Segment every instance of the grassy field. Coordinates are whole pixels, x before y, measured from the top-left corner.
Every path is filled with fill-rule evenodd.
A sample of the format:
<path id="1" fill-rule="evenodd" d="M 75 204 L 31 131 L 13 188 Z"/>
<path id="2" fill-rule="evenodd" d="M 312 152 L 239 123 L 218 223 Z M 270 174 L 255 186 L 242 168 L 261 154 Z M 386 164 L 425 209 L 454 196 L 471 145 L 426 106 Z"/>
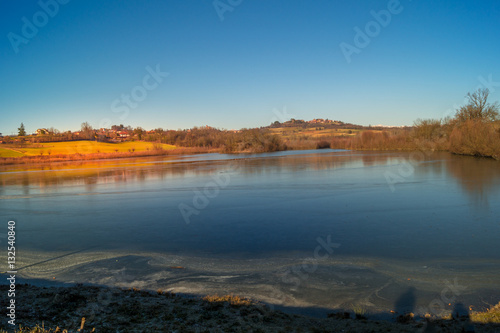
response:
<path id="1" fill-rule="evenodd" d="M 285 139 L 292 139 L 298 136 L 306 136 L 310 138 L 316 139 L 335 136 L 354 136 L 361 131 L 357 129 L 326 129 L 323 127 L 318 126 L 317 128 L 311 128 L 305 129 L 298 127 L 291 127 L 271 128 L 270 130 L 273 134 L 277 134 L 281 135 Z"/>
<path id="2" fill-rule="evenodd" d="M 10 149 L 0 148 L 0 157 L 19 157 L 24 156 L 24 154 L 18 151 Z"/>
<path id="3" fill-rule="evenodd" d="M 68 142 L 62 142 L 44 143 L 25 146 L 27 147 L 14 147 L 10 146 L 0 148 L 0 157 L 16 157 L 29 156 L 52 155 L 56 155 L 63 154 L 67 155 L 80 154 L 110 153 L 123 152 L 138 152 L 152 150 L 154 150 L 153 143 L 140 141 L 117 143 L 106 143 L 91 141 L 72 141 Z M 170 150 L 176 147 L 172 145 L 160 144 L 163 150 Z"/>

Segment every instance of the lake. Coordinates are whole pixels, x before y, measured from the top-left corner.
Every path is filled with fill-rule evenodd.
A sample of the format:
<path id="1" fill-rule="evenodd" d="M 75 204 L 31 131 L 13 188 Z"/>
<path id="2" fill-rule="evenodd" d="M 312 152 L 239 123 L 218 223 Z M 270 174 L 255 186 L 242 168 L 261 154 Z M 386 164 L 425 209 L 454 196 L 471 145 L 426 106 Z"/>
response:
<path id="1" fill-rule="evenodd" d="M 322 314 L 333 309 L 352 309 L 360 306 L 371 313 L 388 314 L 392 312 L 447 313 L 459 302 L 474 310 L 483 309 L 500 301 L 500 163 L 494 160 L 427 152 L 365 152 L 326 149 L 320 150 L 235 155 L 211 154 L 98 161 L 83 163 L 55 163 L 50 165 L 3 167 L 0 171 L 0 232 L 5 236 L 8 220 L 15 220 L 18 276 L 37 283 L 85 283 L 156 290 L 161 289 L 190 294 L 236 294 L 260 300 L 278 308 L 313 314 Z M 0 267 L 5 272 L 7 263 L 1 262 Z"/>

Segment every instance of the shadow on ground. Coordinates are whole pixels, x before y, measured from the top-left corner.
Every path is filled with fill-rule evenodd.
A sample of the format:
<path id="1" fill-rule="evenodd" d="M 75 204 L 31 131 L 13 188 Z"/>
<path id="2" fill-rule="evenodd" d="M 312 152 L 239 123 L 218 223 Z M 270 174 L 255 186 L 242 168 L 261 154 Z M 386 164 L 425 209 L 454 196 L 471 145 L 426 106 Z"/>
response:
<path id="1" fill-rule="evenodd" d="M 237 297 L 218 302 L 203 300 L 204 295 L 186 294 L 177 294 L 161 291 L 141 290 L 134 288 L 123 289 L 92 285 L 72 284 L 41 280 L 31 280 L 29 284 L 23 284 L 22 280 L 16 283 L 16 325 L 34 326 L 43 322 L 46 327 L 63 327 L 77 330 L 84 317 L 86 323 L 95 327 L 110 327 L 123 329 L 132 332 L 138 327 L 142 329 L 148 325 L 176 325 L 180 327 L 198 327 L 206 325 L 216 325 L 221 321 L 226 325 L 235 325 L 242 328 L 265 328 L 264 332 L 271 331 L 281 325 L 306 328 L 321 327 L 320 332 L 332 332 L 338 329 L 355 327 L 359 329 L 392 330 L 403 332 L 419 331 L 424 332 L 458 331 L 467 332 L 500 332 L 500 324 L 496 323 L 482 324 L 472 323 L 468 309 L 461 303 L 455 303 L 450 319 L 435 319 L 412 316 L 416 300 L 414 288 L 410 288 L 398 297 L 394 305 L 398 313 L 387 313 L 371 319 L 369 314 L 356 317 L 352 310 L 341 309 L 303 308 L 269 306 L 255 301 L 250 306 Z M 2 305 L 7 294 L 8 285 L 0 285 Z M 8 328 L 7 317 L 0 320 L 1 327 Z M 316 318 L 304 316 L 310 314 Z M 388 320 L 379 320 L 383 317 Z M 406 320 L 401 320 L 402 315 Z"/>

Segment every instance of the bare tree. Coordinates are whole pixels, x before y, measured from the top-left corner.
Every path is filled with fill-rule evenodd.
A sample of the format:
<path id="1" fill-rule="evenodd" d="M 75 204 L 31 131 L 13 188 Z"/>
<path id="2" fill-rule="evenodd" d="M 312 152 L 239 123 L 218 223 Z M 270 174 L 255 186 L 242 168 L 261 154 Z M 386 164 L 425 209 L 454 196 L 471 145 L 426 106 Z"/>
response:
<path id="1" fill-rule="evenodd" d="M 81 130 L 83 137 L 90 140 L 91 139 L 94 137 L 94 131 L 92 127 L 88 122 L 85 122 L 81 124 Z"/>
<path id="2" fill-rule="evenodd" d="M 499 114 L 499 106 L 498 102 L 491 104 L 487 102 L 489 94 L 489 90 L 481 88 L 472 93 L 467 94 L 468 103 L 460 108 L 457 112 L 455 117 L 457 121 L 462 122 L 469 120 L 492 121 L 498 120 Z"/>
<path id="3" fill-rule="evenodd" d="M 48 129 L 49 134 L 52 135 L 56 135 L 60 134 L 60 131 L 57 129 L 53 127 L 52 127 Z"/>

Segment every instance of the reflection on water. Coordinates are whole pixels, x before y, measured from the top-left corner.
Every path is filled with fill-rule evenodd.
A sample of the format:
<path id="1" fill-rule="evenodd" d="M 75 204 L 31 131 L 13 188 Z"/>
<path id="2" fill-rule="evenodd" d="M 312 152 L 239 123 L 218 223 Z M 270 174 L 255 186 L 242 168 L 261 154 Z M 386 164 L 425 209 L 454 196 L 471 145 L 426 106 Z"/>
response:
<path id="1" fill-rule="evenodd" d="M 446 163 L 446 170 L 450 175 L 456 179 L 462 188 L 469 196 L 475 205 L 486 209 L 489 205 L 489 195 L 500 190 L 498 185 L 500 177 L 500 162 L 491 159 L 468 157 L 463 157 L 456 160 L 449 159 Z"/>
<path id="2" fill-rule="evenodd" d="M 364 152 L 336 152 L 334 156 L 323 153 L 310 154 L 294 152 L 294 155 L 233 155 L 211 154 L 209 159 L 200 158 L 202 155 L 180 159 L 171 157 L 151 159 L 142 158 L 122 160 L 70 163 L 57 163 L 53 165 L 27 166 L 18 166 L 16 171 L 0 170 L 0 195 L 5 194 L 6 187 L 13 186 L 24 195 L 42 192 L 45 187 L 71 186 L 84 185 L 86 190 L 92 192 L 98 184 L 133 182 L 143 183 L 152 180 L 161 181 L 178 177 L 193 177 L 210 174 L 226 168 L 231 163 L 237 163 L 241 172 L 247 174 L 286 173 L 310 170 L 333 170 L 341 168 L 353 168 L 398 165 L 405 161 L 410 161 L 410 153 Z M 416 175 L 425 174 L 443 175 L 453 177 L 475 205 L 482 207 L 488 207 L 488 195 L 499 192 L 500 164 L 492 159 L 457 156 L 446 153 L 433 153 L 423 161 L 413 164 Z M 404 180 L 412 181 L 413 176 Z"/>
<path id="3" fill-rule="evenodd" d="M 425 155 L 424 159 L 408 168 L 411 153 L 393 152 L 358 152 L 323 150 L 319 151 L 285 152 L 256 155 L 206 155 L 101 161 L 77 164 L 57 164 L 0 171 L 0 220 L 16 219 L 19 238 L 19 261 L 30 268 L 20 271 L 28 277 L 45 278 L 55 274 L 65 281 L 82 281 L 123 285 L 142 282 L 144 287 L 172 287 L 201 293 L 228 288 L 237 293 L 244 292 L 272 302 L 271 291 L 280 296 L 280 302 L 335 307 L 356 298 L 368 304 L 404 307 L 414 307 L 426 297 L 427 305 L 442 288 L 443 279 L 459 278 L 467 281 L 469 290 L 487 290 L 488 296 L 500 291 L 496 281 L 500 254 L 498 250 L 500 201 L 500 165 L 496 161 L 436 153 Z M 328 239 L 341 245 L 326 257 L 311 265 L 319 239 Z M 178 205 L 190 206 L 194 211 L 187 225 Z M 392 192 L 386 178 L 388 171 L 399 176 Z M 223 179 L 216 188 L 207 188 L 216 178 Z M 185 266 L 186 270 L 172 272 L 168 267 Z M 309 262 L 308 270 L 303 269 L 303 261 Z"/>
<path id="4" fill-rule="evenodd" d="M 409 169 L 410 153 L 329 151 L 305 151 L 255 155 L 229 155 L 211 154 L 177 158 L 135 159 L 93 162 L 89 164 L 57 164 L 26 170 L 5 171 L 0 173 L 0 207 L 7 208 L 19 218 L 28 217 L 29 225 L 38 229 L 45 221 L 56 226 L 61 235 L 86 225 L 100 224 L 102 230 L 111 230 L 119 225 L 112 242 L 106 240 L 106 232 L 95 235 L 84 232 L 73 237 L 83 244 L 96 242 L 120 247 L 127 244 L 138 249 L 200 253 L 265 253 L 310 249 L 310 241 L 321 235 L 334 234 L 348 242 L 343 247 L 344 253 L 390 257 L 450 257 L 478 255 L 495 256 L 496 243 L 492 237 L 498 233 L 496 214 L 499 207 L 500 169 L 496 161 L 451 155 L 447 153 L 433 153 Z M 202 198 L 198 195 L 216 176 L 229 180 L 227 185 L 211 189 L 216 197 Z M 129 233 L 138 221 L 150 226 L 135 242 Z M 187 226 L 179 208 L 181 204 L 194 212 L 189 219 L 194 225 Z M 386 178 L 387 172 L 400 175 L 392 193 Z M 90 223 L 83 220 L 85 215 L 94 215 Z M 196 240 L 202 234 L 209 238 Z"/>

